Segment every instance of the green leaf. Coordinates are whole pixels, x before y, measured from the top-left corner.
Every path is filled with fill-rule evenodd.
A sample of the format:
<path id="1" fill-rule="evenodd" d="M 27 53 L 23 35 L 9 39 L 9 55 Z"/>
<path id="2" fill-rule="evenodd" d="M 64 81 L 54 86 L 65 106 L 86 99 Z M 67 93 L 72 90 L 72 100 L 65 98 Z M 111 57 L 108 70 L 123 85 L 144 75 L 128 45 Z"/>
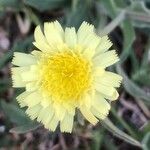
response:
<path id="1" fill-rule="evenodd" d="M 149 150 L 150 148 L 150 132 L 148 132 L 142 141 L 142 144 L 143 150 Z"/>
<path id="2" fill-rule="evenodd" d="M 22 109 L 20 109 L 17 105 L 8 103 L 4 102 L 6 101 L 1 100 L 0 104 L 3 110 L 3 111 L 10 121 L 17 124 L 18 125 L 23 125 L 27 123 L 30 123 L 31 121 Z"/>
<path id="3" fill-rule="evenodd" d="M 2 93 L 7 90 L 8 90 L 8 89 L 11 85 L 11 80 L 5 79 L 1 80 L 0 81 L 0 93 Z"/>
<path id="4" fill-rule="evenodd" d="M 81 113 L 79 112 L 81 111 L 77 111 L 77 121 L 78 121 L 80 125 L 84 126 L 85 125 L 85 121 Z"/>
<path id="5" fill-rule="evenodd" d="M 91 9 L 91 5 L 89 4 L 87 0 L 81 0 L 83 1 L 78 0 L 75 6 L 73 6 L 72 10 L 69 9 L 66 14 L 67 14 L 66 17 L 66 26 L 75 26 L 77 29 L 83 21 L 85 21 L 89 22 L 90 18 L 89 20 L 89 17 Z"/>
<path id="6" fill-rule="evenodd" d="M 9 131 L 12 133 L 23 134 L 34 130 L 41 126 L 42 125 L 36 122 L 33 122 L 20 126 L 13 128 Z"/>
<path id="7" fill-rule="evenodd" d="M 124 43 L 123 41 L 124 45 L 123 43 L 123 49 L 122 53 L 120 57 L 121 62 L 125 61 L 126 59 L 130 53 L 131 48 L 133 43 L 135 39 L 135 32 L 133 26 L 130 21 L 126 20 L 122 25 L 122 29 L 124 37 Z"/>
<path id="8" fill-rule="evenodd" d="M 112 18 L 112 19 L 116 17 L 117 13 L 116 12 L 117 8 L 116 4 L 114 0 L 101 0 L 101 2 L 106 9 L 110 11 L 107 11 L 108 16 Z"/>
<path id="9" fill-rule="evenodd" d="M 134 67 L 133 69 L 132 70 L 134 70 L 132 74 L 132 79 L 137 83 L 141 85 L 146 86 L 146 85 L 149 86 L 150 84 L 150 75 L 149 77 L 150 72 L 150 68 L 149 66 L 150 62 L 149 58 L 150 54 L 150 40 L 149 38 L 146 46 L 145 51 L 146 52 L 144 52 L 142 60 L 140 65 L 139 67 L 138 60 L 136 57 L 137 56 L 135 56 L 131 58 L 132 64 L 134 64 Z M 136 61 L 133 60 L 137 59 L 136 60 Z M 135 68 L 137 69 L 135 69 L 134 69 Z"/>
<path id="10" fill-rule="evenodd" d="M 16 9 L 20 8 L 21 2 L 20 0 L 0 0 L 0 8 L 5 9 L 3 8 L 11 7 Z"/>
<path id="11" fill-rule="evenodd" d="M 150 131 L 150 120 L 147 124 L 146 122 L 146 126 L 145 124 L 144 127 L 142 129 L 143 133 L 146 134 Z"/>
<path id="12" fill-rule="evenodd" d="M 141 143 L 130 136 L 125 133 L 119 129 L 107 118 L 106 119 L 102 121 L 102 125 L 116 136 L 121 139 L 133 145 L 140 147 L 142 147 Z"/>
<path id="13" fill-rule="evenodd" d="M 44 11 L 53 9 L 62 7 L 66 5 L 67 1 L 68 0 L 43 0 L 45 1 L 41 0 L 26 0 L 23 2 L 27 5 L 37 9 L 39 11 Z"/>
<path id="14" fill-rule="evenodd" d="M 123 11 L 121 12 L 120 13 L 115 19 L 114 19 L 101 31 L 100 32 L 100 36 L 104 36 L 110 33 L 123 21 L 125 17 L 125 13 L 127 12 Z"/>
<path id="15" fill-rule="evenodd" d="M 147 85 L 148 87 L 150 84 L 150 76 L 148 76 L 150 73 L 150 68 L 149 67 L 147 68 L 142 68 L 137 71 L 137 72 L 132 75 L 132 78 L 135 82 L 145 86 Z"/>
<path id="16" fill-rule="evenodd" d="M 18 41 L 19 42 L 14 43 L 12 50 L 11 50 L 4 54 L 4 55 L 0 60 L 0 70 L 2 68 L 12 59 L 13 55 L 13 54 L 15 51 L 24 52 L 31 48 L 32 46 L 33 36 L 30 36 L 26 38 L 26 39 Z"/>
<path id="17" fill-rule="evenodd" d="M 145 100 L 146 102 L 150 102 L 150 95 L 149 95 L 137 85 L 133 82 L 131 81 L 133 80 L 130 80 L 124 71 L 121 67 L 120 64 L 118 64 L 116 70 L 117 68 L 117 72 L 123 77 L 123 85 L 126 91 L 131 95 L 136 98 Z"/>
<path id="18" fill-rule="evenodd" d="M 121 24 L 121 27 L 123 34 L 124 39 L 123 44 L 123 49 L 122 53 L 120 57 L 121 57 L 120 61 L 123 62 L 124 62 L 130 53 L 130 50 L 133 43 L 135 39 L 135 32 L 132 24 L 130 20 L 125 19 Z M 113 19 L 118 15 L 118 9 L 122 8 L 122 9 L 126 10 L 126 6 L 127 8 L 125 1 L 115 0 L 117 1 L 113 0 L 102 0 L 102 3 L 107 10 L 110 10 L 108 11 L 107 11 L 109 16 Z"/>
<path id="19" fill-rule="evenodd" d="M 10 51 L 5 54 L 4 55 L 0 60 L 0 69 L 4 67 L 7 62 L 12 58 L 13 52 L 14 51 Z"/>
<path id="20" fill-rule="evenodd" d="M 129 57 L 131 61 L 131 74 L 133 74 L 139 70 L 140 66 L 139 61 L 134 50 L 135 49 L 131 49 L 130 56 Z"/>
<path id="21" fill-rule="evenodd" d="M 150 59 L 149 61 L 150 51 L 150 39 L 149 37 L 148 43 L 146 47 L 145 52 L 144 52 L 141 64 L 141 68 L 148 67 L 149 67 Z"/>
<path id="22" fill-rule="evenodd" d="M 0 149 L 4 149 L 2 148 L 7 147 L 7 149 L 9 149 L 13 146 L 11 145 L 12 143 L 12 139 L 10 135 L 9 137 L 7 133 L 6 135 L 1 135 L 0 138 Z"/>
<path id="23" fill-rule="evenodd" d="M 32 21 L 30 22 L 33 22 L 35 26 L 36 24 L 36 26 L 42 24 L 42 22 L 40 18 L 40 16 L 39 16 L 30 8 L 26 7 L 25 10 L 26 15 L 30 17 L 28 18 Z"/>
<path id="24" fill-rule="evenodd" d="M 98 129 L 94 131 L 93 130 L 92 137 L 92 142 L 93 140 L 91 147 L 92 150 L 100 150 L 101 147 L 103 142 L 105 133 L 105 129 L 103 128 L 99 129 L 101 130 Z"/>
<path id="25" fill-rule="evenodd" d="M 129 17 L 132 21 L 134 25 L 135 26 L 141 28 L 150 28 L 150 9 L 149 9 L 144 1 L 133 1 L 128 9 L 128 15 Z"/>
<path id="26" fill-rule="evenodd" d="M 121 117 L 118 115 L 116 110 L 112 107 L 111 110 L 111 112 L 116 119 L 118 120 L 119 124 L 121 124 L 131 136 L 137 139 L 138 139 L 138 135 L 136 134 L 139 134 L 135 132 L 130 126 L 123 118 L 124 117 Z"/>
<path id="27" fill-rule="evenodd" d="M 113 140 L 108 137 L 110 136 L 105 135 L 104 139 L 105 137 L 104 141 L 104 145 L 106 150 L 118 150 L 118 148 L 114 141 Z M 108 145 L 108 143 L 109 143 L 109 144 Z"/>

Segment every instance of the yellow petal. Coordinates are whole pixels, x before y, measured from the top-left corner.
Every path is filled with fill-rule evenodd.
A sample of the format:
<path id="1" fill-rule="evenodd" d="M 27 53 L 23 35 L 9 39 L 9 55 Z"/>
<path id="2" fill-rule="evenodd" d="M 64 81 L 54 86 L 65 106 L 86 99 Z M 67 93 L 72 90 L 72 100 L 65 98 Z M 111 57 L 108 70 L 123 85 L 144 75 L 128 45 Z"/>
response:
<path id="1" fill-rule="evenodd" d="M 26 82 L 33 81 L 37 81 L 39 79 L 39 75 L 38 72 L 35 72 L 31 70 L 30 71 L 24 72 L 21 74 L 22 80 Z"/>
<path id="2" fill-rule="evenodd" d="M 64 42 L 63 41 L 63 40 L 58 30 L 55 28 L 54 23 L 44 23 L 44 33 L 49 45 L 52 47 L 50 48 L 56 49 L 56 46 Z"/>
<path id="3" fill-rule="evenodd" d="M 94 67 L 93 72 L 93 76 L 96 77 L 100 78 L 104 75 L 105 71 L 103 67 Z"/>
<path id="4" fill-rule="evenodd" d="M 87 94 L 86 93 L 83 97 L 85 98 L 82 99 L 83 103 L 82 102 L 83 108 L 85 106 L 88 110 L 89 108 L 90 110 L 92 102 L 91 95 Z"/>
<path id="5" fill-rule="evenodd" d="M 101 66 L 105 68 L 106 67 L 110 66 L 115 63 L 119 61 L 119 59 L 117 55 L 115 50 L 111 50 L 111 51 L 106 52 L 99 55 L 95 57 L 93 61 L 96 66 L 99 65 L 97 66 Z"/>
<path id="6" fill-rule="evenodd" d="M 58 21 L 54 21 L 54 24 L 55 28 L 59 33 L 63 41 L 64 41 L 64 31 L 61 25 Z"/>
<path id="7" fill-rule="evenodd" d="M 53 116 L 52 120 L 50 121 L 48 127 L 51 131 L 55 131 L 57 126 L 59 122 L 59 121 L 56 116 Z"/>
<path id="8" fill-rule="evenodd" d="M 46 118 L 46 119 L 44 123 L 44 124 L 47 129 L 50 121 L 51 123 L 52 118 L 54 114 L 54 111 L 52 110 L 50 110 L 48 115 L 44 117 Z"/>
<path id="9" fill-rule="evenodd" d="M 92 49 L 87 48 L 87 50 L 86 48 L 83 52 L 83 56 L 89 60 L 91 60 L 95 53 L 96 52 Z"/>
<path id="10" fill-rule="evenodd" d="M 94 32 L 89 34 L 88 33 L 87 37 L 84 37 L 86 38 L 82 41 L 83 42 L 79 44 L 82 46 L 84 47 L 82 48 L 87 48 L 93 51 L 94 51 L 94 55 L 95 54 L 95 50 L 99 43 L 100 39 Z"/>
<path id="11" fill-rule="evenodd" d="M 117 91 L 118 90 L 114 90 L 113 94 L 111 96 L 107 95 L 104 95 L 105 98 L 111 101 L 114 101 L 118 99 L 119 95 Z"/>
<path id="12" fill-rule="evenodd" d="M 45 115 L 44 113 L 41 119 L 42 122 L 45 126 L 46 127 L 48 123 L 52 120 L 52 118 L 54 115 L 54 109 L 50 106 L 47 107 L 43 109 L 45 109 Z"/>
<path id="13" fill-rule="evenodd" d="M 94 32 L 94 26 L 87 23 L 88 22 L 83 22 L 78 30 L 77 34 L 78 40 L 78 44 L 82 44 L 84 40 L 85 40 L 88 35 Z"/>
<path id="14" fill-rule="evenodd" d="M 95 97 L 92 101 L 92 105 L 94 109 L 95 109 L 101 114 L 105 116 L 107 116 L 110 109 L 110 104 L 105 100 L 101 94 L 96 93 Z"/>
<path id="15" fill-rule="evenodd" d="M 29 54 L 22 53 L 18 52 L 14 52 L 14 56 L 12 62 L 13 65 L 20 66 L 27 66 L 32 65 L 37 63 L 37 61 L 35 57 L 33 55 Z"/>
<path id="16" fill-rule="evenodd" d="M 80 110 L 82 114 L 91 124 L 95 125 L 98 121 L 98 119 L 92 114 L 90 110 L 85 107 L 80 107 Z"/>
<path id="17" fill-rule="evenodd" d="M 65 42 L 70 48 L 74 48 L 74 47 L 77 43 L 77 37 L 76 32 L 74 27 L 70 28 L 66 28 L 65 31 Z"/>
<path id="18" fill-rule="evenodd" d="M 39 104 L 41 101 L 43 97 L 42 96 L 38 91 L 36 91 L 32 93 L 25 98 L 24 101 L 27 103 L 28 107 L 33 107 L 35 105 Z"/>
<path id="19" fill-rule="evenodd" d="M 32 106 L 34 107 L 29 107 L 26 111 L 26 112 L 32 120 L 36 119 L 38 115 L 41 108 L 42 108 L 41 105 L 37 104 L 39 105 Z"/>
<path id="20" fill-rule="evenodd" d="M 96 116 L 98 119 L 102 120 L 106 118 L 108 116 L 104 116 L 106 115 L 100 113 L 100 111 L 96 110 L 92 105 L 91 110 L 91 111 L 95 117 Z"/>
<path id="21" fill-rule="evenodd" d="M 109 40 L 108 36 L 103 36 L 105 37 L 101 37 L 100 40 L 99 44 L 96 49 L 96 55 L 95 53 L 96 56 L 100 54 L 101 53 L 105 52 L 106 51 L 112 46 L 112 42 Z"/>
<path id="22" fill-rule="evenodd" d="M 51 98 L 43 98 L 41 102 L 41 104 L 44 108 L 48 107 L 51 103 Z"/>
<path id="23" fill-rule="evenodd" d="M 64 118 L 60 123 L 60 130 L 63 132 L 67 132 L 71 133 L 72 131 L 73 126 L 74 116 L 70 114 L 66 113 Z"/>
<path id="24" fill-rule="evenodd" d="M 97 93 L 96 93 L 95 97 L 92 101 L 92 103 L 91 112 L 98 118 L 102 120 L 106 118 L 108 114 L 110 109 L 110 105 L 104 98 L 101 94 Z"/>
<path id="25" fill-rule="evenodd" d="M 25 87 L 26 86 L 26 82 L 23 81 L 21 75 L 22 73 L 29 70 L 29 67 L 14 67 L 11 69 L 12 73 L 12 77 L 13 87 Z"/>
<path id="26" fill-rule="evenodd" d="M 73 104 L 73 106 L 70 104 L 66 103 L 62 103 L 62 105 L 66 110 L 66 111 L 72 115 L 76 114 L 75 113 L 75 106 Z"/>
<path id="27" fill-rule="evenodd" d="M 38 114 L 37 120 L 38 122 L 42 122 L 43 119 L 45 115 L 45 113 L 46 115 L 49 109 L 49 107 L 47 107 L 47 109 L 43 107 L 42 107 L 40 111 L 39 112 L 39 116 Z"/>
<path id="28" fill-rule="evenodd" d="M 26 87 L 26 91 L 31 92 L 37 90 L 39 87 L 40 86 L 37 81 L 35 81 L 27 83 L 25 87 Z"/>
<path id="29" fill-rule="evenodd" d="M 56 117 L 60 120 L 63 120 L 64 116 L 65 116 L 66 110 L 62 105 L 58 103 L 54 103 L 53 106 L 55 110 Z"/>
<path id="30" fill-rule="evenodd" d="M 31 94 L 31 92 L 28 92 L 26 91 L 22 93 L 18 96 L 16 98 L 20 106 L 23 107 L 27 106 L 27 104 L 24 100 L 27 96 Z"/>
<path id="31" fill-rule="evenodd" d="M 103 85 L 98 83 L 95 83 L 95 89 L 99 92 L 104 95 L 104 97 L 110 100 L 116 100 L 118 97 L 119 96 L 118 93 L 115 88 L 108 86 Z"/>
<path id="32" fill-rule="evenodd" d="M 37 26 L 35 29 L 34 36 L 35 40 L 36 41 L 32 43 L 40 50 L 46 52 L 50 52 L 51 51 L 51 47 L 49 46 L 47 41 L 42 32 L 40 26 Z"/>
<path id="33" fill-rule="evenodd" d="M 80 27 L 77 33 L 78 39 L 78 44 L 82 46 L 83 48 L 87 48 L 92 50 L 96 50 L 95 49 L 98 45 L 100 41 L 100 38 L 95 34 L 94 30 L 94 26 L 87 23 L 88 22 L 83 22 Z"/>
<path id="34" fill-rule="evenodd" d="M 106 72 L 102 75 L 104 76 L 100 76 L 102 77 L 96 79 L 96 83 L 97 82 L 100 84 L 107 85 L 105 86 L 119 87 L 122 79 L 123 78 L 119 75 L 111 72 L 105 71 Z"/>
<path id="35" fill-rule="evenodd" d="M 41 57 L 42 53 L 42 52 L 38 50 L 33 50 L 31 53 L 32 55 L 36 57 L 36 59 L 40 60 L 38 59 Z"/>

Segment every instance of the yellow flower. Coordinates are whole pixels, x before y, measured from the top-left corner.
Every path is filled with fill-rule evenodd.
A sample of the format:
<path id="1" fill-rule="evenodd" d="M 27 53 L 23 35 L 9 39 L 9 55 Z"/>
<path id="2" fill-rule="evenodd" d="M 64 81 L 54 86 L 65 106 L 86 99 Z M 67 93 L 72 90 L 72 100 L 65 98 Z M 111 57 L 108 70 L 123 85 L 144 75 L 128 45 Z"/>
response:
<path id="1" fill-rule="evenodd" d="M 87 120 L 94 125 L 98 122 L 98 119 L 103 119 L 108 115 L 110 108 L 110 102 L 118 98 L 118 93 L 115 88 L 119 87 L 122 77 L 114 73 L 104 70 L 109 66 L 116 63 L 119 59 L 114 49 L 109 51 L 107 50 L 113 45 L 108 38 L 108 36 L 100 37 L 96 35 L 93 25 L 83 22 L 77 32 L 74 27 L 63 30 L 60 24 L 56 21 L 51 23 L 44 23 L 44 34 L 39 26 L 36 27 L 34 35 L 35 39 L 33 43 L 39 50 L 32 51 L 31 54 L 27 54 L 15 52 L 12 64 L 16 66 L 12 68 L 12 73 L 13 87 L 25 87 L 25 92 L 18 96 L 17 99 L 21 107 L 27 106 L 26 112 L 31 118 L 43 123 L 45 127 L 54 132 L 59 123 L 61 132 L 70 132 L 72 131 L 75 112 L 78 109 Z"/>

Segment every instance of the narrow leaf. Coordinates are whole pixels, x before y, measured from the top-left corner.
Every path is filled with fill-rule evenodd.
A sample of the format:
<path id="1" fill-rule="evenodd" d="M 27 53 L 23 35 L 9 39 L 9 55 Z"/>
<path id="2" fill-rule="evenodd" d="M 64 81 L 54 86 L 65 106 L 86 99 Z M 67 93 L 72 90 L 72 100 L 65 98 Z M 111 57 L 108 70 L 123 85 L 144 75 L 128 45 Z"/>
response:
<path id="1" fill-rule="evenodd" d="M 12 133 L 23 134 L 34 130 L 41 126 L 39 123 L 35 122 L 31 122 L 31 123 L 16 127 L 11 129 L 10 132 Z"/>
<path id="2" fill-rule="evenodd" d="M 37 9 L 37 10 L 42 12 L 43 11 L 49 10 L 52 9 L 59 8 L 65 6 L 65 5 L 67 1 L 63 0 L 44 0 L 44 3 L 43 0 L 25 0 L 24 2 L 25 4 L 34 8 Z"/>
<path id="3" fill-rule="evenodd" d="M 127 19 L 123 20 L 120 26 L 122 30 L 124 39 L 123 46 L 123 50 L 121 56 L 121 62 L 124 62 L 130 53 L 130 49 L 135 39 L 135 33 L 134 28 L 131 21 Z M 118 15 L 118 9 L 123 8 L 126 12 L 126 6 L 127 8 L 125 1 L 122 1 L 118 0 L 120 1 L 116 0 L 118 1 L 112 0 L 102 0 L 102 3 L 107 10 L 110 10 L 108 11 L 107 11 L 109 16 L 113 19 Z"/>
<path id="4" fill-rule="evenodd" d="M 18 125 L 22 125 L 28 123 L 32 122 L 31 121 L 27 116 L 23 110 L 18 107 L 16 106 L 18 105 L 7 103 L 4 101 L 2 99 L 0 104 L 3 110 L 3 111 L 10 121 L 17 124 Z"/>
<path id="5" fill-rule="evenodd" d="M 142 141 L 143 150 L 149 150 L 150 146 L 150 132 L 148 132 L 145 136 L 143 140 Z"/>
<path id="6" fill-rule="evenodd" d="M 102 125 L 116 136 L 121 139 L 133 145 L 140 147 L 142 147 L 141 143 L 130 136 L 125 133 L 119 129 L 107 118 L 103 121 L 102 120 Z"/>
<path id="7" fill-rule="evenodd" d="M 123 85 L 125 89 L 128 93 L 134 97 L 136 97 L 136 98 L 145 100 L 146 102 L 150 102 L 150 94 L 148 94 L 137 85 L 129 79 L 125 72 L 124 71 L 121 67 L 119 63 L 117 66 L 117 71 L 123 78 Z"/>

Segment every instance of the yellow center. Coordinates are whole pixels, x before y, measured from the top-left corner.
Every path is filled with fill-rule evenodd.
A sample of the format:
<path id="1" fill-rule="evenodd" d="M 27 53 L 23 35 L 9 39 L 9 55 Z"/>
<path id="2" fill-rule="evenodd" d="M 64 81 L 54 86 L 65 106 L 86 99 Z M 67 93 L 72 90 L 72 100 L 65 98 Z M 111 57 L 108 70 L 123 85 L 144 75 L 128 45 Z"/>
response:
<path id="1" fill-rule="evenodd" d="M 64 101 L 71 100 L 77 100 L 89 89 L 91 82 L 91 65 L 89 61 L 84 58 L 77 52 L 77 53 L 69 51 L 65 51 L 63 52 L 59 52 L 52 55 L 48 55 L 48 54 L 43 56 L 40 62 L 41 68 L 41 89 L 48 94 L 54 98 L 58 100 L 66 100 Z"/>

